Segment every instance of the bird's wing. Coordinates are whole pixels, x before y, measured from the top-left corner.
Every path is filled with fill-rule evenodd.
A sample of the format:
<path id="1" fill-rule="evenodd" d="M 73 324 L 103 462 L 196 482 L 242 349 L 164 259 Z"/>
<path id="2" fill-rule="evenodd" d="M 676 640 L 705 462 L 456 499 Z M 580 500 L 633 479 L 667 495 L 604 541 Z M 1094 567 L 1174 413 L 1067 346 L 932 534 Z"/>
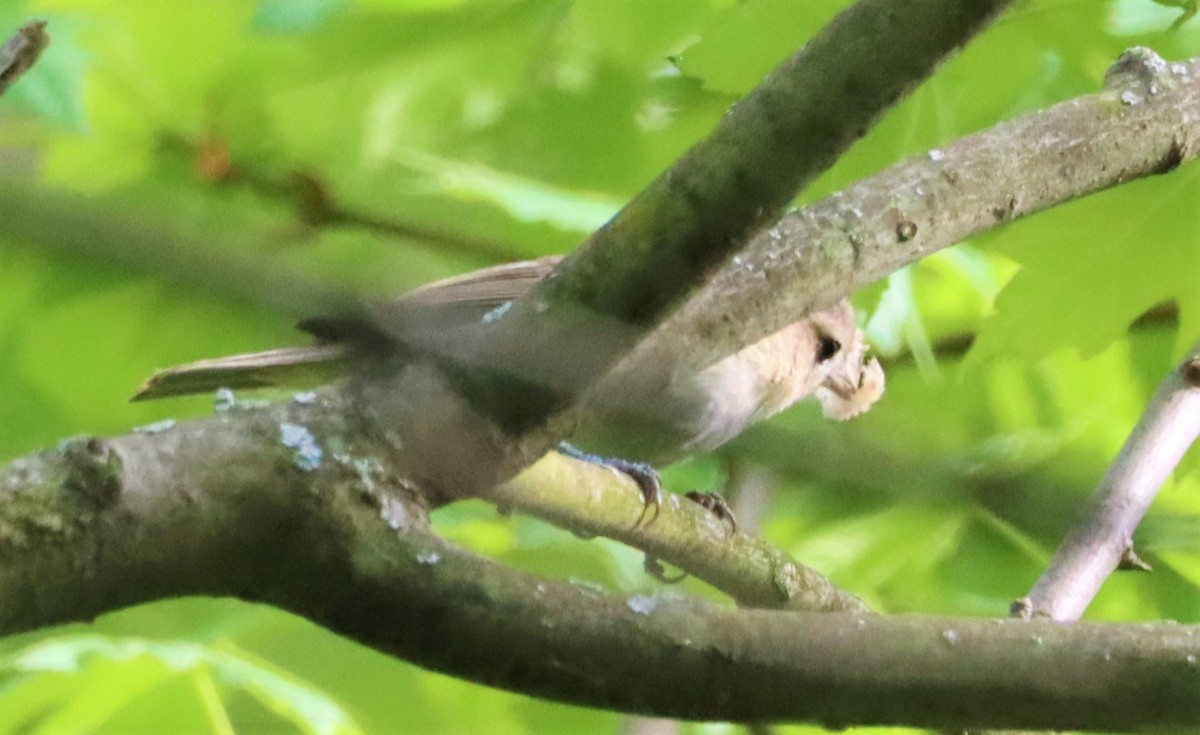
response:
<path id="1" fill-rule="evenodd" d="M 560 254 L 535 259 L 501 264 L 436 281 L 409 291 L 391 301 L 371 306 L 374 324 L 336 317 L 318 317 L 300 321 L 299 328 L 326 342 L 336 342 L 354 338 L 367 339 L 388 333 L 389 327 L 438 332 L 481 319 L 488 312 L 519 297 L 547 276 L 562 259 Z"/>
<path id="2" fill-rule="evenodd" d="M 521 296 L 530 288 L 545 278 L 562 259 L 562 255 L 553 255 L 531 260 L 500 264 L 440 280 L 417 288 L 402 295 L 398 300 L 403 303 L 427 305 L 470 305 L 484 311 L 489 310 Z"/>

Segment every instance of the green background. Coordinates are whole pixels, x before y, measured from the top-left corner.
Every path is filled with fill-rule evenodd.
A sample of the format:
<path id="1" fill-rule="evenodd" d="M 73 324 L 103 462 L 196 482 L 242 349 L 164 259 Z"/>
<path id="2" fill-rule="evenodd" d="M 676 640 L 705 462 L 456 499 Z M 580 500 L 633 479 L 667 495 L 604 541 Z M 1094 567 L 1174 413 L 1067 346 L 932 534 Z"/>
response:
<path id="1" fill-rule="evenodd" d="M 126 399 L 153 369 L 198 358 L 300 342 L 289 317 L 254 298 L 230 297 L 265 269 L 369 294 L 388 293 L 497 261 L 567 251 L 711 127 L 723 111 L 846 4 L 824 0 L 18 0 L 0 5 L 0 35 L 35 17 L 47 18 L 54 42 L 38 65 L 0 100 L 0 172 L 11 191 L 38 185 L 63 205 L 119 227 L 169 232 L 176 250 L 148 254 L 118 247 L 92 257 L 11 237 L 0 222 L 0 461 L 82 434 L 115 434 L 159 420 L 208 414 L 212 397 L 130 405 Z M 729 473 L 766 472 L 772 492 L 760 533 L 881 610 L 999 616 L 1030 587 L 1167 371 L 1200 335 L 1199 168 L 1191 166 L 1043 213 L 934 256 L 855 296 L 868 335 L 889 364 L 889 392 L 873 413 L 848 424 L 828 424 L 807 404 L 751 431 L 717 456 L 697 458 L 665 472 L 672 489 L 720 489 Z M 93 623 L 0 640 L 0 732 L 612 732 L 628 724 L 618 715 L 556 705 L 448 679 L 374 653 L 280 611 L 229 600 L 169 600 L 105 616 Z M 1000 121 L 1100 88 L 1106 67 L 1128 46 L 1149 45 L 1169 59 L 1186 59 L 1200 46 L 1200 22 L 1170 29 L 1182 10 L 1147 0 L 1021 2 L 904 103 L 801 198 L 807 202 L 885 166 Z M 1200 620 L 1200 483 L 1193 451 L 1143 524 L 1136 541 L 1155 574 L 1119 574 L 1105 586 L 1089 618 Z M 641 571 L 640 554 L 604 540 L 581 540 L 538 522 L 468 501 L 436 512 L 437 529 L 479 552 L 543 574 L 631 594 L 664 591 Z M 1179 315 L 1128 328 L 1138 314 L 1169 300 Z M 206 273 L 171 279 L 163 262 L 207 262 Z M 340 219 L 314 206 L 314 191 L 337 203 Z M 716 724 L 684 726 L 688 732 L 728 732 Z M 974 334 L 975 346 L 964 355 L 957 337 Z M 679 589 L 717 597 L 690 579 Z"/>

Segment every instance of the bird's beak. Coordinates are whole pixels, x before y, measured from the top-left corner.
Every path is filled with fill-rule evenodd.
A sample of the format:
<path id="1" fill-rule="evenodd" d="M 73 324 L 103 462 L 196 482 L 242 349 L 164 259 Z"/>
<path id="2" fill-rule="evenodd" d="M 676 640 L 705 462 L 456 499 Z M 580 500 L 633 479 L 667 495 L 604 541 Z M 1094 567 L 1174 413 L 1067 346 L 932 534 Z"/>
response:
<path id="1" fill-rule="evenodd" d="M 831 375 L 824 380 L 822 385 L 843 400 L 848 401 L 853 397 L 858 387 L 850 380 L 842 376 Z"/>
<path id="2" fill-rule="evenodd" d="M 826 417 L 837 420 L 846 420 L 859 415 L 870 409 L 881 396 L 885 388 L 885 378 L 882 367 L 876 358 L 871 358 L 861 365 L 853 379 L 842 375 L 829 375 L 821 384 L 816 393 Z"/>

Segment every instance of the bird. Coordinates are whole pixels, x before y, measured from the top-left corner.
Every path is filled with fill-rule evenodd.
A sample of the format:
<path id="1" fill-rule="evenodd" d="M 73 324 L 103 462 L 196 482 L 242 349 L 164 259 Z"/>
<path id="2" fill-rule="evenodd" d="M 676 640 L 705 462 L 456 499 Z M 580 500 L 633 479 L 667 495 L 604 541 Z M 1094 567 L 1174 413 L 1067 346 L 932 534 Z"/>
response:
<path id="1" fill-rule="evenodd" d="M 611 373 L 620 378 L 601 382 L 583 398 L 585 418 L 559 450 L 571 456 L 603 464 L 631 475 L 640 487 L 647 507 L 658 509 L 662 488 L 654 468 L 724 445 L 751 425 L 776 414 L 805 398 L 815 397 L 827 419 L 846 420 L 868 411 L 885 392 L 885 375 L 877 358 L 871 357 L 851 304 L 845 298 L 830 307 L 802 317 L 741 350 L 699 370 L 674 366 Z M 316 343 L 196 361 L 154 372 L 131 398 L 136 401 L 228 389 L 288 387 L 301 383 L 326 382 L 351 372 L 363 355 L 363 330 L 343 329 L 337 321 L 317 318 L 301 322 L 300 327 L 317 337 Z M 488 320 L 553 272 L 563 256 L 552 256 L 495 265 L 421 286 L 405 293 L 388 304 L 392 313 L 418 312 L 438 325 Z M 724 517 L 729 509 L 698 493 L 693 499 Z"/>

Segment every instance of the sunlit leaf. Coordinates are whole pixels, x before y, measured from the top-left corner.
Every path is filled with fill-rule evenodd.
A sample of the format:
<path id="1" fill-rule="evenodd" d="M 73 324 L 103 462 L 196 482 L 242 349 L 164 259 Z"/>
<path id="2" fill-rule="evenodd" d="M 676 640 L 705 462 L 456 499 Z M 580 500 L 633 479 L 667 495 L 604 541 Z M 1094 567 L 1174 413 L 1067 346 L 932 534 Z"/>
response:
<path id="1" fill-rule="evenodd" d="M 213 648 L 191 643 L 81 635 L 46 639 L 10 656 L 2 668 L 24 674 L 41 672 L 73 675 L 76 687 L 68 703 L 39 725 L 47 732 L 88 732 L 100 725 L 135 698 L 174 677 L 199 670 L 207 671 L 222 686 L 248 693 L 272 711 L 311 735 L 353 735 L 362 732 L 341 706 L 310 685 L 228 645 Z"/>
<path id="2" fill-rule="evenodd" d="M 1177 301 L 1182 317 L 1176 352 L 1180 353 L 1200 337 L 1200 242 L 1196 210 L 1198 169 L 1190 168 L 1169 179 L 1154 179 L 1128 184 L 1122 190 L 1087 198 L 1042 214 L 1038 226 L 1020 224 L 1003 234 L 1004 252 L 1023 266 L 997 299 L 995 315 L 984 322 L 971 356 L 981 361 L 1000 354 L 1033 361 L 1056 350 L 1072 346 L 1086 356 L 1098 353 L 1120 336 L 1139 315 L 1162 301 Z"/>

